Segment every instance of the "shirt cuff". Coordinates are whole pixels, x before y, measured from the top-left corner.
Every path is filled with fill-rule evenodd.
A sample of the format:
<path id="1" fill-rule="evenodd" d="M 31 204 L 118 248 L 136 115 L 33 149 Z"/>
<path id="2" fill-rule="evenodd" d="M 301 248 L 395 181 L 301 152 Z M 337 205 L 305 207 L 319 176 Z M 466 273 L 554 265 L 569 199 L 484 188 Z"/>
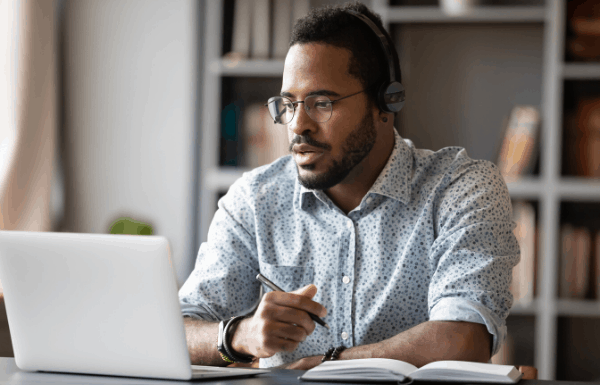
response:
<path id="1" fill-rule="evenodd" d="M 434 321 L 460 321 L 484 324 L 489 332 L 493 337 L 492 356 L 498 352 L 501 345 L 505 341 L 507 330 L 505 322 L 498 317 L 487 308 L 476 302 L 464 299 L 454 298 L 443 298 L 431 309 L 430 313 L 429 320 Z"/>
<path id="2" fill-rule="evenodd" d="M 206 321 L 217 322 L 221 320 L 220 317 L 213 312 L 209 309 L 205 307 L 198 306 L 187 303 L 180 302 L 180 306 L 183 317 L 190 317 L 196 319 L 201 319 Z"/>

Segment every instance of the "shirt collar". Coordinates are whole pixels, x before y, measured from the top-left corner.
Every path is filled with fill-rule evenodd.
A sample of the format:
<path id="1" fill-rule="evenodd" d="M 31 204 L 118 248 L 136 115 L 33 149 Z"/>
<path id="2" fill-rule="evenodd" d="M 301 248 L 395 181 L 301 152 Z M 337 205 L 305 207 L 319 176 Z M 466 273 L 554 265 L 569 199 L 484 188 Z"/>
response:
<path id="1" fill-rule="evenodd" d="M 410 201 L 411 187 L 409 182 L 413 169 L 413 161 L 412 150 L 394 128 L 394 147 L 390 156 L 386 164 L 380 174 L 367 194 L 368 195 L 372 193 L 386 196 L 400 201 L 406 204 Z M 297 208 L 304 208 L 309 194 L 314 196 L 330 207 L 334 205 L 322 190 L 312 190 L 305 187 L 296 179 L 295 191 L 298 197 L 296 201 L 299 207 Z"/>

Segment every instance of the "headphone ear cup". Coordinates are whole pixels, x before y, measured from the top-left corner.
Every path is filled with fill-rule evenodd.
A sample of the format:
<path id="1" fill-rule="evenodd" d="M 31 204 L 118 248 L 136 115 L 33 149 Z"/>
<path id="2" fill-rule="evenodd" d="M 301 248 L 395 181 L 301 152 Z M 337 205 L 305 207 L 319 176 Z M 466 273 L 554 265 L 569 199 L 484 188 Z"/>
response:
<path id="1" fill-rule="evenodd" d="M 405 90 L 401 83 L 396 81 L 388 83 L 384 83 L 380 89 L 378 96 L 380 109 L 386 112 L 394 113 L 400 111 L 404 105 L 405 101 Z"/>

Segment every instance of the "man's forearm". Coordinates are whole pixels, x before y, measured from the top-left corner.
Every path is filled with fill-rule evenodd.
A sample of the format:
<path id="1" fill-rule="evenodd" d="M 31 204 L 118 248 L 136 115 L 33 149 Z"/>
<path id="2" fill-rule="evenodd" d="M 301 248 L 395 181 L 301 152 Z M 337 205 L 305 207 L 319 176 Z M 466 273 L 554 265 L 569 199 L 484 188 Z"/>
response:
<path id="1" fill-rule="evenodd" d="M 492 338 L 483 324 L 449 321 L 429 321 L 418 325 L 391 338 L 377 343 L 355 347 L 342 352 L 339 359 L 376 358 L 390 358 L 404 361 L 419 367 L 434 361 L 445 360 L 456 360 L 488 362 L 491 355 Z"/>
<path id="2" fill-rule="evenodd" d="M 187 343 L 190 355 L 191 363 L 195 365 L 224 366 L 228 364 L 221 357 L 217 349 L 217 340 L 219 327 L 219 323 L 210 322 L 186 317 L 184 321 Z"/>

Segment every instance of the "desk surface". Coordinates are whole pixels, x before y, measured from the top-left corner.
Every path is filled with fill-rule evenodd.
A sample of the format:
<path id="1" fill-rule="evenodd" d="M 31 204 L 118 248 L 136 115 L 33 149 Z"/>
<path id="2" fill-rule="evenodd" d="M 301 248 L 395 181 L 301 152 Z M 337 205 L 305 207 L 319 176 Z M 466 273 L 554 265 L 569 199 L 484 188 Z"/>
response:
<path id="1" fill-rule="evenodd" d="M 0 357 L 0 385 L 34 385 L 47 384 L 51 385 L 66 384 L 83 384 L 98 385 L 102 384 L 117 385 L 149 384 L 164 385 L 179 385 L 189 383 L 185 381 L 172 381 L 117 377 L 82 375 L 54 373 L 30 372 L 25 372 L 18 369 L 13 358 Z M 302 382 L 297 379 L 304 371 L 292 370 L 280 370 L 261 375 L 255 377 L 238 379 L 227 379 L 215 381 L 192 381 L 190 383 L 206 385 L 234 385 L 238 384 L 251 385 L 295 385 L 299 384 L 308 385 L 329 385 L 333 383 L 319 382 Z M 524 385 L 549 385 L 590 384 L 582 382 L 549 381 L 535 380 L 525 380 L 518 383 Z M 430 383 L 437 385 L 441 383 Z M 423 385 L 428 384 L 422 381 Z"/>

